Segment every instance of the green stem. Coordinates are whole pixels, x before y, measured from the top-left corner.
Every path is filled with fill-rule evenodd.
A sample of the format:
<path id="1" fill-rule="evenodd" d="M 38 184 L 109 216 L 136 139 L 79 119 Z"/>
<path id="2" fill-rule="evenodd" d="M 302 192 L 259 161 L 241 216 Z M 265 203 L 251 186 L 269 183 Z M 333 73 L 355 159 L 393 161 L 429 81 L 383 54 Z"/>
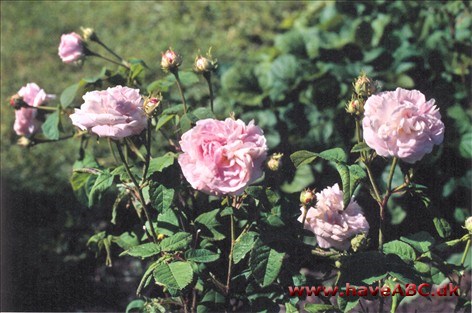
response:
<path id="1" fill-rule="evenodd" d="M 103 56 L 95 52 L 89 52 L 91 56 L 95 56 L 99 58 L 103 59 L 114 64 L 119 65 L 117 66 L 122 66 L 128 69 L 130 69 L 130 67 L 122 63 L 118 62 L 115 61 L 109 58 Z"/>
<path id="2" fill-rule="evenodd" d="M 146 154 L 144 167 L 142 181 L 143 183 L 146 179 L 147 173 L 148 172 L 151 154 L 151 119 L 148 119 L 146 143 Z"/>
<path id="3" fill-rule="evenodd" d="M 387 184 L 387 189 L 386 193 L 391 193 L 391 186 L 395 170 L 396 166 L 398 162 L 398 158 L 396 157 L 394 157 L 392 163 L 389 174 Z"/>
<path id="4" fill-rule="evenodd" d="M 234 251 L 235 237 L 234 217 L 232 213 L 230 216 L 231 228 L 231 243 L 229 257 L 228 268 L 227 275 L 226 288 L 226 292 L 227 296 L 229 294 L 231 279 L 233 252 Z"/>
<path id="5" fill-rule="evenodd" d="M 375 199 L 379 204 L 380 204 L 382 200 L 381 199 L 380 193 L 374 178 L 369 165 L 365 163 L 364 162 L 367 171 L 370 182 L 374 191 Z"/>
<path id="6" fill-rule="evenodd" d="M 33 109 L 35 109 L 47 111 L 56 111 L 59 109 L 56 107 L 40 106 L 37 107 L 28 105 L 23 105 L 22 107 Z"/>
<path id="7" fill-rule="evenodd" d="M 469 238 L 467 242 L 466 246 L 464 250 L 463 256 L 462 256 L 460 265 L 463 266 L 465 262 L 469 249 L 471 245 L 471 238 Z"/>
<path id="8" fill-rule="evenodd" d="M 125 170 L 135 186 L 138 193 L 138 199 L 142 206 L 147 220 L 150 226 L 151 231 L 153 240 L 156 244 L 158 242 L 156 233 L 149 214 L 147 208 L 142 191 L 136 179 L 132 173 L 127 162 L 122 150 L 120 143 L 116 141 L 117 150 L 118 150 L 121 159 L 125 167 Z"/>
<path id="9" fill-rule="evenodd" d="M 96 42 L 104 48 L 110 53 L 122 62 L 121 64 L 126 67 L 129 68 L 129 64 L 123 58 L 117 54 L 107 46 L 100 40 L 99 41 L 98 36 L 97 38 L 96 36 L 94 41 Z"/>
<path id="10" fill-rule="evenodd" d="M 214 104 L 213 100 L 214 96 L 213 93 L 213 89 L 211 81 L 211 72 L 205 72 L 204 75 L 203 75 L 206 80 L 208 84 L 210 99 L 210 107 L 213 114 L 214 112 Z"/>
<path id="11" fill-rule="evenodd" d="M 177 84 L 181 98 L 183 103 L 184 109 L 184 114 L 188 113 L 187 112 L 187 107 L 186 102 L 183 91 L 182 85 L 179 76 L 177 68 L 176 70 L 173 70 L 172 73 L 174 74 Z"/>

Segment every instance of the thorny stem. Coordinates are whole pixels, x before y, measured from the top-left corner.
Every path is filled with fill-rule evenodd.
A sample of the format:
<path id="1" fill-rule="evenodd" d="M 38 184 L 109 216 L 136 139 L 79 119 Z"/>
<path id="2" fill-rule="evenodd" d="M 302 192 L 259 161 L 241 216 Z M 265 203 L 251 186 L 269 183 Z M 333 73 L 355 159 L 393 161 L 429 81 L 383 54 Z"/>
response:
<path id="1" fill-rule="evenodd" d="M 157 243 L 157 235 L 148 212 L 147 208 L 142 191 L 136 179 L 132 173 L 126 160 L 119 142 L 116 142 L 117 149 L 119 153 L 121 159 L 129 176 L 136 188 L 138 195 L 138 199 L 142 206 L 147 220 L 150 226 L 151 231 L 153 239 L 154 242 Z"/>
<path id="2" fill-rule="evenodd" d="M 176 80 L 180 95 L 183 103 L 184 109 L 184 114 L 186 114 L 187 110 L 186 100 L 185 99 L 181 82 L 179 77 L 178 70 L 172 70 L 174 71 L 170 71 L 174 74 Z"/>

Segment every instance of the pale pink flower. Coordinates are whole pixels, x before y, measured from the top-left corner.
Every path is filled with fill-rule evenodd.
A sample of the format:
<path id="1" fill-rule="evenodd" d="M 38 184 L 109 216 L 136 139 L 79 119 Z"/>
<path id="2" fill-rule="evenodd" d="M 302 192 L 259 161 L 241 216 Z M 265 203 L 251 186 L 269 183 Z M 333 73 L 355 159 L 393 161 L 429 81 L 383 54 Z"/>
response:
<path id="1" fill-rule="evenodd" d="M 83 40 L 81 36 L 74 32 L 67 34 L 63 34 L 61 37 L 61 41 L 58 50 L 58 54 L 64 63 L 70 63 L 75 62 L 81 59 L 84 55 L 84 49 Z"/>
<path id="2" fill-rule="evenodd" d="M 70 115 L 73 124 L 83 130 L 87 130 L 101 137 L 108 137 L 117 140 L 128 136 L 140 134 L 147 126 L 147 117 L 143 110 L 143 100 L 138 89 L 134 89 L 120 86 L 117 86 L 106 90 L 88 92 L 83 96 L 84 102 L 79 109 L 75 109 L 75 113 Z"/>
<path id="3" fill-rule="evenodd" d="M 25 107 L 21 107 L 15 111 L 15 115 L 14 130 L 18 136 L 28 136 L 32 135 L 40 130 L 41 122 L 36 119 L 37 113 L 37 109 Z M 30 106 L 35 107 L 39 106 L 48 100 L 55 98 L 55 95 L 46 94 L 44 90 L 39 87 L 36 83 L 29 83 L 18 91 L 18 95 L 24 102 Z"/>
<path id="4" fill-rule="evenodd" d="M 195 127 L 183 134 L 180 143 L 183 153 L 179 156 L 178 161 L 185 177 L 192 187 L 211 195 L 239 195 L 243 193 L 244 189 L 262 175 L 262 165 L 266 158 L 267 154 L 266 140 L 261 129 L 254 125 L 253 120 L 247 125 L 242 121 L 228 118 L 224 121 L 212 119 L 206 119 L 198 121 Z"/>
<path id="5" fill-rule="evenodd" d="M 385 92 L 375 95 L 370 96 L 366 102 L 365 107 L 365 114 L 362 125 L 363 125 L 364 138 L 368 146 L 375 150 L 378 155 L 386 157 L 390 156 L 397 157 L 408 163 L 414 163 L 422 158 L 426 154 L 431 152 L 434 146 L 442 143 L 444 135 L 444 127 L 439 110 L 434 104 L 434 99 L 427 101 L 422 93 L 416 90 L 406 90 L 398 87 L 395 91 Z"/>
<path id="6" fill-rule="evenodd" d="M 318 244 L 321 248 L 328 248 L 332 247 L 339 250 L 347 250 L 351 244 L 350 239 L 360 233 L 367 233 L 369 230 L 369 225 L 363 214 L 360 206 L 352 199 L 347 207 L 343 211 L 343 193 L 336 183 L 333 187 L 328 187 L 316 194 L 317 201 L 316 206 L 308 209 L 304 225 L 304 228 L 313 232 L 316 236 Z M 302 213 L 298 220 L 303 223 L 303 215 L 304 207 L 301 208 Z"/>

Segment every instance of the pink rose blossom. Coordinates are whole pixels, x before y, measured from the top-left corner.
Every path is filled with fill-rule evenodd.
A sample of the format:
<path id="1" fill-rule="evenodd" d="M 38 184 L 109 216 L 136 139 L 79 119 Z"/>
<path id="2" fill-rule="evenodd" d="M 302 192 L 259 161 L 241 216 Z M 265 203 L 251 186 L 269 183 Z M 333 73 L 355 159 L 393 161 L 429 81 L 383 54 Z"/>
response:
<path id="1" fill-rule="evenodd" d="M 367 233 L 369 229 L 369 225 L 362 213 L 361 207 L 353 199 L 343 211 L 343 193 L 339 188 L 338 183 L 333 186 L 327 188 L 316 194 L 317 203 L 314 209 L 312 206 L 308 209 L 305 221 L 304 228 L 313 232 L 316 236 L 318 244 L 321 248 L 328 248 L 332 247 L 341 250 L 347 250 L 351 244 L 350 239 L 360 233 Z M 303 209 L 305 208 L 301 207 L 302 214 L 297 221 L 303 222 Z"/>
<path id="2" fill-rule="evenodd" d="M 211 195 L 239 195 L 243 193 L 244 188 L 263 175 L 262 165 L 267 155 L 266 140 L 261 129 L 255 125 L 252 120 L 247 126 L 243 121 L 227 118 L 224 122 L 213 119 L 206 119 L 198 121 L 195 127 L 183 134 L 180 143 L 183 153 L 179 156 L 178 161 L 185 177 L 192 187 Z"/>
<path id="3" fill-rule="evenodd" d="M 84 55 L 84 49 L 82 37 L 73 31 L 72 33 L 66 34 L 61 35 L 61 41 L 58 50 L 58 54 L 64 63 L 70 63 L 80 60 Z"/>
<path id="4" fill-rule="evenodd" d="M 22 107 L 14 111 L 16 117 L 14 125 L 14 130 L 18 136 L 29 136 L 39 131 L 41 124 L 41 122 L 36 119 L 37 113 L 37 109 L 30 108 L 26 107 Z M 46 94 L 44 90 L 39 87 L 36 83 L 29 83 L 18 91 L 18 95 L 24 102 L 30 106 L 35 107 L 39 106 L 48 100 L 55 98 L 55 95 Z"/>
<path id="5" fill-rule="evenodd" d="M 141 133 L 147 126 L 147 117 L 143 110 L 143 101 L 138 89 L 132 89 L 127 87 L 117 86 L 106 90 L 88 92 L 83 96 L 84 102 L 79 109 L 75 109 L 75 113 L 70 115 L 73 124 L 83 130 L 88 130 L 101 137 L 109 137 L 116 140 L 129 136 Z"/>
<path id="6" fill-rule="evenodd" d="M 422 93 L 416 90 L 408 90 L 397 88 L 395 91 L 385 92 L 369 97 L 365 105 L 365 116 L 363 120 L 363 128 L 365 140 L 368 146 L 375 150 L 377 154 L 385 157 L 390 156 L 397 157 L 408 163 L 414 163 L 419 160 L 426 154 L 431 152 L 434 146 L 442 143 L 444 135 L 444 125 L 441 120 L 441 116 L 438 109 L 434 104 L 436 100 L 432 99 L 426 102 L 425 97 Z"/>

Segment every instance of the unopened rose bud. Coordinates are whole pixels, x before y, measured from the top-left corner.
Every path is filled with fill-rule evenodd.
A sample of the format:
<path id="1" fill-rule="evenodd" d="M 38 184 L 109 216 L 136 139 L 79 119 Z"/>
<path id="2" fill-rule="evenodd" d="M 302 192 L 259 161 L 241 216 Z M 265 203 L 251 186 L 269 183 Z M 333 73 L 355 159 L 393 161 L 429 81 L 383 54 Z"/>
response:
<path id="1" fill-rule="evenodd" d="M 149 117 L 153 116 L 157 107 L 159 106 L 161 101 L 161 97 L 150 97 L 152 98 L 147 98 L 144 102 L 143 107 L 146 114 Z"/>
<path id="2" fill-rule="evenodd" d="M 346 112 L 350 113 L 351 114 L 360 116 L 361 115 L 364 113 L 364 108 L 363 101 L 358 99 L 351 99 L 346 106 Z"/>
<path id="3" fill-rule="evenodd" d="M 173 71 L 178 69 L 182 62 L 182 57 L 170 48 L 166 52 L 162 53 L 161 66 L 164 71 Z"/>
<path id="4" fill-rule="evenodd" d="M 165 237 L 165 235 L 163 234 L 159 234 L 157 237 L 158 240 L 160 241 L 164 239 Z"/>
<path id="5" fill-rule="evenodd" d="M 300 195 L 300 201 L 302 205 L 307 206 L 308 206 L 315 203 L 316 199 L 315 190 L 311 190 L 307 189 L 303 191 L 302 191 Z"/>
<path id="6" fill-rule="evenodd" d="M 342 264 L 339 260 L 336 260 L 335 263 L 335 267 L 337 268 L 341 268 Z"/>
<path id="7" fill-rule="evenodd" d="M 81 27 L 82 35 L 84 41 L 94 41 L 98 39 L 98 38 L 93 28 L 87 28 Z"/>
<path id="8" fill-rule="evenodd" d="M 14 109 L 18 110 L 22 107 L 28 106 L 28 105 L 23 99 L 20 95 L 16 94 L 10 98 L 10 104 Z"/>
<path id="9" fill-rule="evenodd" d="M 267 167 L 272 171 L 278 171 L 282 163 L 282 161 L 283 153 L 274 153 L 270 158 L 267 163 Z"/>
<path id="10" fill-rule="evenodd" d="M 31 140 L 24 136 L 20 137 L 17 141 L 17 144 L 22 147 L 28 147 L 32 145 L 32 144 Z"/>
<path id="11" fill-rule="evenodd" d="M 465 222 L 465 227 L 469 232 L 470 233 L 472 234 L 472 216 L 470 217 L 468 217 Z"/>
<path id="12" fill-rule="evenodd" d="M 354 89 L 356 94 L 360 96 L 367 97 L 375 93 L 376 91 L 376 84 L 368 77 L 367 77 L 365 73 L 361 73 L 361 74 L 356 80 L 353 85 L 354 85 Z"/>
<path id="13" fill-rule="evenodd" d="M 216 59 L 212 59 L 210 54 L 208 52 L 207 57 L 200 56 L 202 55 L 196 57 L 194 64 L 194 71 L 197 73 L 201 74 L 210 72 L 214 71 L 217 67 L 217 61 Z"/>
<path id="14" fill-rule="evenodd" d="M 369 242 L 366 234 L 365 233 L 361 233 L 352 238 L 351 241 L 351 246 L 353 251 L 355 252 L 363 250 L 368 246 Z"/>

